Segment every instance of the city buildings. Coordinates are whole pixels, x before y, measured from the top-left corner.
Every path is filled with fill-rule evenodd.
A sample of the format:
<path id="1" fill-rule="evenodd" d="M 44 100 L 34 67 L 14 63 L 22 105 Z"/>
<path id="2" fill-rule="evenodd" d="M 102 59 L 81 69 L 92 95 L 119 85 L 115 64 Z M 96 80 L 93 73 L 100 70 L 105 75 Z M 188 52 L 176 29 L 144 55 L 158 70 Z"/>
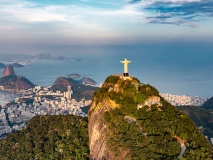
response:
<path id="1" fill-rule="evenodd" d="M 159 94 L 166 100 L 172 104 L 172 105 L 177 106 L 201 106 L 206 102 L 208 98 L 207 97 L 191 96 L 181 95 L 183 96 L 179 95 L 174 95 L 170 94 L 166 93 L 168 94 L 161 94 L 163 93 Z"/>
<path id="2" fill-rule="evenodd" d="M 79 102 L 72 98 L 72 93 L 71 86 L 68 86 L 66 92 L 62 93 L 59 91 L 54 92 L 50 90 L 50 87 L 43 87 L 37 86 L 31 89 L 25 90 L 20 90 L 16 92 L 21 96 L 17 98 L 12 102 L 5 104 L 1 106 L 0 119 L 0 138 L 2 138 L 8 134 L 14 131 L 23 129 L 31 118 L 37 115 L 57 115 L 62 114 L 60 115 L 68 114 L 80 116 L 84 117 L 88 115 L 84 112 L 84 108 L 89 106 L 92 102 L 92 100 L 87 100 L 83 99 Z"/>

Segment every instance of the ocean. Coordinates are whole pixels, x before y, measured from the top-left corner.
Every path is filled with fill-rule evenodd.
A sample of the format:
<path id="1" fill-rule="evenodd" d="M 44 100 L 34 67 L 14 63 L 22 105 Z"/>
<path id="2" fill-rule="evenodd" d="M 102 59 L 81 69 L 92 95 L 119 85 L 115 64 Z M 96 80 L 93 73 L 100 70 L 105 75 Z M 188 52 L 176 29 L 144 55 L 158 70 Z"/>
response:
<path id="1" fill-rule="evenodd" d="M 153 49 L 137 47 L 130 49 L 124 46 L 109 48 L 93 48 L 84 50 L 84 52 L 65 54 L 63 56 L 69 57 L 69 59 L 63 60 L 54 60 L 50 59 L 46 60 L 34 60 L 31 62 L 26 63 L 25 67 L 16 69 L 17 75 L 21 75 L 26 77 L 36 85 L 45 86 L 53 85 L 54 81 L 59 77 L 63 76 L 65 77 L 69 74 L 76 73 L 82 75 L 80 77 L 87 76 L 93 79 L 100 85 L 110 75 L 123 73 L 123 64 L 119 62 L 125 58 L 132 61 L 129 65 L 129 74 L 139 79 L 143 83 L 148 83 L 154 86 L 162 93 L 167 93 L 179 95 L 202 96 L 211 97 L 213 94 L 213 74 L 211 74 L 213 67 L 212 58 L 213 60 L 213 55 L 210 51 L 204 54 L 201 52 L 203 48 L 196 50 L 196 47 L 193 51 L 187 52 L 188 48 L 179 48 L 173 51 L 171 47 L 162 46 L 161 48 L 157 47 Z M 0 72 L 3 72 L 2 68 Z"/>

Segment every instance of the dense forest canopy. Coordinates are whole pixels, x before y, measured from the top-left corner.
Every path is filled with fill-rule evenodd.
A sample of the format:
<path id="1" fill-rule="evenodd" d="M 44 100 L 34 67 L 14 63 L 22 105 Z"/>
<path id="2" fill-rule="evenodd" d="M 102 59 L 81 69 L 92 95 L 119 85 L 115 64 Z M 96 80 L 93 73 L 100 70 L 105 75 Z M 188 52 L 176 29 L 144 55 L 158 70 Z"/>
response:
<path id="1" fill-rule="evenodd" d="M 105 101 L 111 100 L 115 102 L 117 106 L 104 113 L 104 120 L 107 126 L 107 148 L 115 155 L 116 159 L 119 159 L 121 155 L 126 155 L 126 159 L 177 159 L 179 156 L 184 145 L 186 149 L 181 157 L 183 159 L 212 159 L 213 157 L 212 147 L 208 141 L 196 127 L 194 123 L 185 114 L 180 112 L 173 106 L 161 97 L 155 88 L 148 84 L 140 84 L 136 78 L 124 80 L 118 76 L 109 76 L 101 88 L 95 92 L 94 100 L 96 104 L 101 104 Z M 95 109 L 90 111 L 89 116 L 93 113 Z M 154 101 L 149 101 L 151 98 L 157 102 L 151 103 Z"/>
<path id="2" fill-rule="evenodd" d="M 57 116 L 50 115 L 46 116 L 37 116 L 31 119 L 28 124 L 26 128 L 21 131 L 16 132 L 9 135 L 4 139 L 0 141 L 0 160 L 22 160 L 26 159 L 31 160 L 39 159 L 46 160 L 71 159 L 86 159 L 89 157 L 88 136 L 87 123 L 88 125 L 87 119 L 80 117 L 68 115 L 59 115 Z"/>

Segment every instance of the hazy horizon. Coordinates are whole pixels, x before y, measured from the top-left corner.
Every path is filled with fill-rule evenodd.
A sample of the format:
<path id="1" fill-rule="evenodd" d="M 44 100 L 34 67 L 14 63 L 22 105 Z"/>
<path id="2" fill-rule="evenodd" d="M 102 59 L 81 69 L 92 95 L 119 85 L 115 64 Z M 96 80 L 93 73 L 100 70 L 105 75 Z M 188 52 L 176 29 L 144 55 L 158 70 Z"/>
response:
<path id="1" fill-rule="evenodd" d="M 135 76 L 139 76 L 144 82 L 152 84 L 162 92 L 167 93 L 178 94 L 212 96 L 213 82 L 213 77 L 211 73 L 213 68 L 212 60 L 213 58 L 213 32 L 212 28 L 213 24 L 213 2 L 210 0 L 151 0 L 116 0 L 118 1 L 111 0 L 107 1 L 99 0 L 63 0 L 59 1 L 53 0 L 22 0 L 18 1 L 14 0 L 0 0 L 0 56 L 4 54 L 20 54 L 35 55 L 41 53 L 48 53 L 59 56 L 61 55 L 73 58 L 78 57 L 98 59 L 110 63 L 110 67 L 116 67 L 114 70 L 120 73 L 120 65 L 115 65 L 120 59 L 127 58 L 132 60 L 133 72 Z M 111 69 L 105 68 L 104 72 L 110 74 Z"/>

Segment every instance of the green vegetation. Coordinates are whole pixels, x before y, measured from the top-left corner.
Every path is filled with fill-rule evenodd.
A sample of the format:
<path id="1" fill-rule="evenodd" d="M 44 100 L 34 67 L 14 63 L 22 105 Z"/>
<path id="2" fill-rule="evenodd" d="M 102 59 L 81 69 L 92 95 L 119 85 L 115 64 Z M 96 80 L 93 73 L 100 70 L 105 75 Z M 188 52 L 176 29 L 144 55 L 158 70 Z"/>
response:
<path id="1" fill-rule="evenodd" d="M 213 153 L 211 145 L 197 128 L 193 122 L 184 114 L 180 112 L 173 106 L 162 98 L 157 90 L 153 87 L 149 85 L 141 85 L 138 89 L 134 87 L 139 83 L 137 79 L 129 80 L 124 80 L 116 76 L 109 76 L 106 80 L 102 87 L 97 91 L 95 93 L 94 99 L 97 104 L 109 99 L 114 101 L 119 107 L 108 111 L 104 113 L 104 120 L 107 126 L 107 148 L 118 160 L 122 155 L 126 155 L 126 159 L 177 159 L 181 150 L 181 145 L 179 140 L 183 141 L 187 148 L 181 159 L 213 159 Z M 152 97 L 154 96 L 160 97 L 161 107 L 154 103 L 149 106 L 143 104 L 148 97 Z M 144 107 L 137 109 L 138 104 Z M 91 110 L 90 115 L 92 114 L 93 110 Z"/>
<path id="2" fill-rule="evenodd" d="M 106 80 L 102 87 L 95 92 L 94 99 L 95 105 L 100 107 L 95 107 L 90 111 L 89 116 L 95 110 L 102 106 L 106 101 L 108 106 L 113 101 L 117 104 L 100 116 L 107 127 L 102 131 L 107 134 L 106 138 L 107 150 L 117 159 L 137 160 L 138 159 L 163 159 L 167 160 L 176 159 L 180 155 L 181 149 L 181 144 L 185 145 L 186 149 L 183 155 L 178 159 L 198 159 L 209 160 L 213 159 L 213 151 L 212 147 L 208 141 L 196 127 L 194 123 L 186 115 L 189 111 L 182 113 L 160 96 L 158 90 L 149 85 L 141 84 L 138 79 L 134 78 L 128 80 L 124 80 L 117 76 L 109 76 Z M 65 115 L 49 116 L 37 116 L 31 119 L 26 128 L 22 130 L 9 135 L 7 138 L 0 141 L 0 160 L 16 160 L 25 159 L 32 160 L 36 159 L 41 160 L 49 160 L 88 159 L 89 155 L 88 136 L 88 119 L 69 115 Z M 202 112 L 198 109 L 188 115 L 195 115 Z M 205 126 L 200 122 L 201 118 L 194 121 L 196 124 Z M 96 123 L 102 123 L 101 121 Z"/>
<path id="3" fill-rule="evenodd" d="M 146 95 L 140 92 L 136 94 L 134 98 L 134 101 L 139 104 L 144 102 L 147 97 Z"/>
<path id="4" fill-rule="evenodd" d="M 27 160 L 25 159 L 32 160 L 36 159 L 43 160 L 60 160 L 77 159 L 81 160 L 88 159 L 89 153 L 88 138 L 87 119 L 75 116 L 67 115 L 52 116 L 37 116 L 31 119 L 25 129 L 14 133 L 9 135 L 4 139 L 0 141 L 0 159 L 3 160 Z"/>
<path id="5" fill-rule="evenodd" d="M 202 126 L 203 126 L 203 130 L 202 132 L 206 135 L 210 137 L 213 137 L 213 114 L 209 112 L 207 111 L 209 110 L 204 110 L 203 108 L 195 106 L 177 106 L 177 109 L 182 112 L 189 116 L 189 118 L 193 120 L 197 126 L 197 127 Z"/>
<path id="6" fill-rule="evenodd" d="M 119 78 L 119 77 L 111 75 L 112 76 L 107 77 L 105 81 L 105 83 L 111 83 L 116 84 L 118 82 Z"/>

